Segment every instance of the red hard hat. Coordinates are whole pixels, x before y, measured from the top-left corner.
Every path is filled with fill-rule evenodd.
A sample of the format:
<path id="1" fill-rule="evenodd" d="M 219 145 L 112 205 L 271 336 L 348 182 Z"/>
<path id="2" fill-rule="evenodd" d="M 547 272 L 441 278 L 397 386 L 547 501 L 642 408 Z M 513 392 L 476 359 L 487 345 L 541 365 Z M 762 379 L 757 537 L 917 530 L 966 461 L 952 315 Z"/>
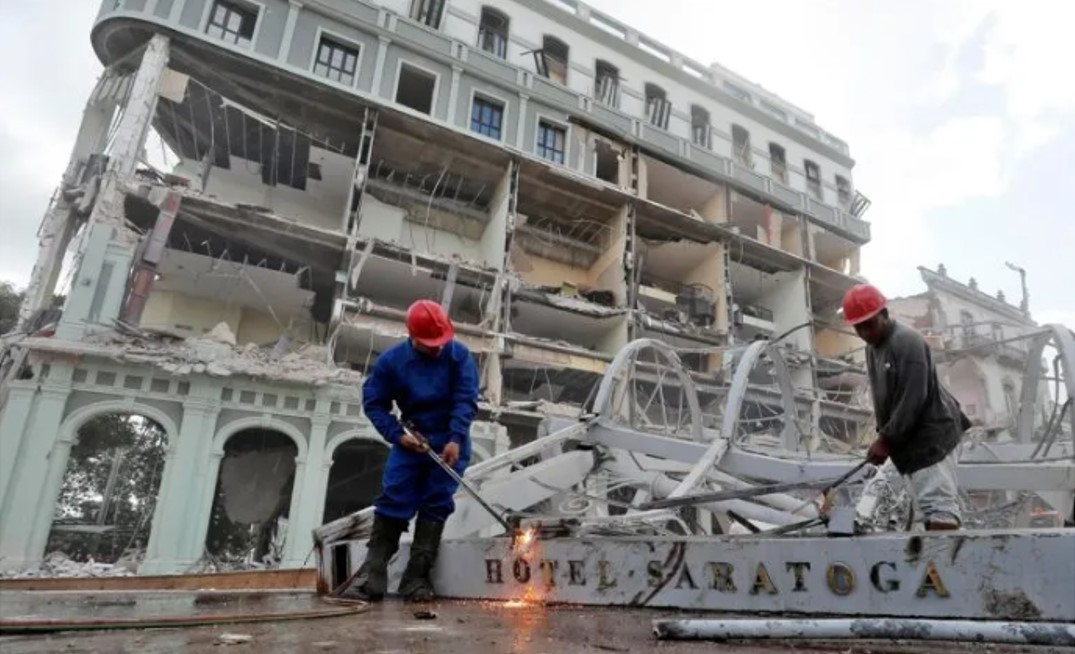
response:
<path id="1" fill-rule="evenodd" d="M 438 303 L 428 300 L 420 300 L 415 302 L 409 307 L 406 318 L 406 325 L 410 336 L 419 343 L 425 346 L 433 348 L 441 347 L 454 338 L 454 328 L 449 318 L 443 309 Z"/>
<path id="2" fill-rule="evenodd" d="M 868 284 L 858 284 L 849 289 L 843 298 L 842 305 L 845 323 L 849 325 L 855 325 L 870 319 L 880 313 L 886 306 L 886 299 L 883 295 L 875 286 Z"/>

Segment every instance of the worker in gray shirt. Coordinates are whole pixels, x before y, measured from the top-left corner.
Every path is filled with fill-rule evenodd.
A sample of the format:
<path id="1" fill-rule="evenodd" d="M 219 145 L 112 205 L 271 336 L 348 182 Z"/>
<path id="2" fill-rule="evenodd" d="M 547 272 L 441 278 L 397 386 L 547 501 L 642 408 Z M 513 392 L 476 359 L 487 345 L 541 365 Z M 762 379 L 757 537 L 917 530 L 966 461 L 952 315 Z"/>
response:
<path id="1" fill-rule="evenodd" d="M 844 319 L 867 344 L 867 368 L 872 394 L 878 434 L 868 451 L 866 459 L 878 466 L 890 458 L 897 470 L 909 480 L 916 504 L 924 519 L 927 530 L 959 529 L 962 523 L 956 475 L 956 448 L 969 423 L 955 398 L 940 384 L 929 346 L 919 332 L 890 318 L 884 296 L 873 285 L 861 284 L 849 289 L 843 300 Z"/>

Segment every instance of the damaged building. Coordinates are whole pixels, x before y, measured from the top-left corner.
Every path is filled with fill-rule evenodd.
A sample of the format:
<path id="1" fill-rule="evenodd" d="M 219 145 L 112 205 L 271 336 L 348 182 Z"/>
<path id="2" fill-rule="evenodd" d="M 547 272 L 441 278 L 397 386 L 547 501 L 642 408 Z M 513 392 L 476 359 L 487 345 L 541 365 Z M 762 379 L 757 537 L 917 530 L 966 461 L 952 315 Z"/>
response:
<path id="1" fill-rule="evenodd" d="M 140 572 L 168 572 L 242 560 L 254 565 L 302 566 L 313 527 L 371 504 L 387 449 L 361 413 L 360 385 L 379 353 L 406 336 L 403 314 L 415 299 L 434 299 L 446 307 L 481 370 L 481 413 L 472 433 L 478 462 L 541 435 L 546 418 L 584 412 L 598 382 L 622 347 L 636 338 L 656 339 L 675 347 L 706 408 L 721 407 L 740 344 L 772 339 L 781 345 L 799 416 L 835 441 L 854 442 L 867 419 L 860 345 L 836 315 L 841 297 L 859 278 L 859 250 L 870 238 L 866 198 L 853 188 L 848 145 L 816 125 L 812 115 L 717 64 L 706 66 L 575 0 L 502 0 L 493 7 L 471 0 L 106 0 L 90 36 L 105 70 L 89 98 L 68 167 L 41 225 L 38 255 L 16 333 L 6 338 L 0 384 L 0 568 L 17 568 L 41 561 L 53 532 L 58 498 L 73 494 L 69 462 L 87 424 L 101 416 L 126 415 L 158 426 L 167 442 L 150 503 L 107 485 L 131 461 L 127 444 L 97 455 L 117 472 L 78 492 L 90 508 L 78 515 L 97 534 L 116 530 L 106 506 L 119 501 L 142 512 L 119 540 L 141 547 Z M 780 400 L 770 367 L 759 366 L 742 410 L 760 425 Z M 783 430 L 793 450 L 807 430 Z M 50 309 L 56 290 L 67 293 L 63 310 Z"/>

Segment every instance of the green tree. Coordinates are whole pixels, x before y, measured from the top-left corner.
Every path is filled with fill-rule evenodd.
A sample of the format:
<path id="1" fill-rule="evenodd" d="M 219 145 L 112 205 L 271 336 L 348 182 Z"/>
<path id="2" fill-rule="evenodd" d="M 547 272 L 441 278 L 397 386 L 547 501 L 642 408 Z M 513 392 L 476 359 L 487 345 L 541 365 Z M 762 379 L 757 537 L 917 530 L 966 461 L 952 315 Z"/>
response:
<path id="1" fill-rule="evenodd" d="M 149 533 L 164 462 L 166 434 L 158 424 L 141 416 L 125 414 L 107 414 L 90 420 L 79 429 L 77 443 L 73 444 L 54 518 L 68 523 L 109 525 L 113 529 L 105 536 L 54 531 L 50 549 L 60 549 L 77 560 L 91 555 L 98 560 L 114 560 L 130 545 L 144 545 Z M 114 466 L 117 472 L 112 490 L 106 501 L 104 495 Z"/>
<path id="2" fill-rule="evenodd" d="M 18 313 L 23 297 L 23 293 L 16 290 L 12 283 L 4 281 L 0 283 L 0 335 L 5 334 L 14 329 L 18 321 Z"/>

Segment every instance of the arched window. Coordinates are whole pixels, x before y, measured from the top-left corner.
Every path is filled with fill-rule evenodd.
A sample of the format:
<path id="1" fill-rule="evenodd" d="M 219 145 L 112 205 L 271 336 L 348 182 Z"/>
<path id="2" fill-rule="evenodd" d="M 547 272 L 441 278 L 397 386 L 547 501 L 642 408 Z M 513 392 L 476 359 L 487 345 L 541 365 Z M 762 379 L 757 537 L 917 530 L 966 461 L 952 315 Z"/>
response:
<path id="1" fill-rule="evenodd" d="M 606 61 L 598 59 L 595 64 L 595 75 L 594 98 L 599 102 L 609 107 L 618 108 L 619 90 L 618 86 L 620 77 L 618 68 Z"/>
<path id="2" fill-rule="evenodd" d="M 663 129 L 667 129 L 668 127 L 671 110 L 671 104 L 667 99 L 666 91 L 655 84 L 646 82 L 645 86 L 646 108 L 647 119 L 650 123 Z"/>
<path id="3" fill-rule="evenodd" d="M 545 35 L 543 39 L 542 49 L 534 52 L 536 69 L 539 75 L 565 85 L 567 81 L 567 75 L 569 51 L 567 44 L 555 37 Z"/>
<path id="4" fill-rule="evenodd" d="M 698 105 L 691 105 L 691 131 L 693 143 L 708 150 L 711 146 L 710 114 L 705 108 Z"/>
<path id="5" fill-rule="evenodd" d="M 503 59 L 507 57 L 507 47 L 510 21 L 506 14 L 496 9 L 489 7 L 482 7 L 480 21 L 478 44 L 480 49 Z"/>

